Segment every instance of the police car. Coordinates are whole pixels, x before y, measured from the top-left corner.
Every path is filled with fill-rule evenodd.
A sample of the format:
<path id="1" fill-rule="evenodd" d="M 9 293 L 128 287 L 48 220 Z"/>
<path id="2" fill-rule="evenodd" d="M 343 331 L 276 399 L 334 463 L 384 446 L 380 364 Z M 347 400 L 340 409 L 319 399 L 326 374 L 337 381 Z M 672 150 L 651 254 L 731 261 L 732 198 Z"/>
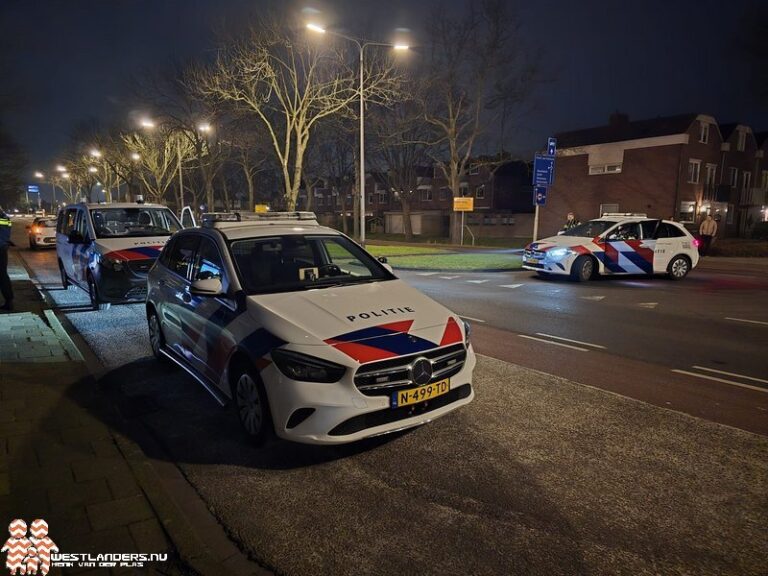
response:
<path id="1" fill-rule="evenodd" d="M 525 248 L 522 268 L 537 271 L 541 276 L 566 275 L 577 281 L 588 280 L 596 275 L 652 274 L 668 274 L 673 280 L 681 280 L 698 264 L 698 242 L 681 224 L 672 221 L 650 218 L 642 214 L 605 214 L 601 218 L 589 221 L 554 236 L 530 244 Z"/>
<path id="2" fill-rule="evenodd" d="M 397 278 L 386 263 L 376 259 L 345 235 L 317 224 L 313 212 L 205 215 L 202 227 L 186 229 L 172 236 L 148 277 L 147 319 L 152 350 L 157 357 L 171 359 L 198 380 L 223 405 L 230 402 L 247 434 L 260 443 L 275 433 L 283 439 L 316 444 L 338 444 L 421 425 L 465 405 L 473 399 L 472 374 L 476 359 L 469 340 L 469 326 L 447 309 Z"/>
<path id="3" fill-rule="evenodd" d="M 97 310 L 108 309 L 113 302 L 143 301 L 146 296 L 146 280 L 148 272 L 171 234 L 181 229 L 179 221 L 169 208 L 159 205 L 145 204 L 141 201 L 137 203 L 90 204 L 82 203 L 70 205 L 60 210 L 58 215 L 56 241 L 58 266 L 63 287 L 78 286 L 89 294 L 92 307 Z"/>

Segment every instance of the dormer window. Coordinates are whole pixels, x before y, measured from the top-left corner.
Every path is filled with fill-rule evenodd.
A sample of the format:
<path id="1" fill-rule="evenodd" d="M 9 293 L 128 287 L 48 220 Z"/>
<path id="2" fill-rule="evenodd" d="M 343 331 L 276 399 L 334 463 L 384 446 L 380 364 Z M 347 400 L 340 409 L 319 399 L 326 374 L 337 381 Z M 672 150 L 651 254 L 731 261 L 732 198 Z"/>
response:
<path id="1" fill-rule="evenodd" d="M 746 146 L 746 131 L 742 130 L 738 130 L 737 150 L 740 151 L 744 151 Z"/>
<path id="2" fill-rule="evenodd" d="M 710 126 L 708 122 L 700 122 L 700 127 L 699 142 L 706 144 L 709 142 L 709 134 Z"/>

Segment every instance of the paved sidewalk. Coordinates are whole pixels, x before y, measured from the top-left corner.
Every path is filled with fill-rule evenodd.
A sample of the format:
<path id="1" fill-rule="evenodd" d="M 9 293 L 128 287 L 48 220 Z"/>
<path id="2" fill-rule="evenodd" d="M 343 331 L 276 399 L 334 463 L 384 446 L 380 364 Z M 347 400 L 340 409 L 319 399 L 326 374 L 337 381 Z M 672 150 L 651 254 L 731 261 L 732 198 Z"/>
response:
<path id="1" fill-rule="evenodd" d="M 156 514 L 108 424 L 118 417 L 110 407 L 74 346 L 64 332 L 29 278 L 16 253 L 11 251 L 9 268 L 15 293 L 16 311 L 0 316 L 0 530 L 16 518 L 23 519 L 29 525 L 37 518 L 47 520 L 50 535 L 62 553 L 169 553 L 169 562 L 148 564 L 142 572 L 150 569 L 169 574 L 192 572 L 179 565 L 172 546 Z M 66 569 L 66 573 L 78 573 L 76 569 Z"/>

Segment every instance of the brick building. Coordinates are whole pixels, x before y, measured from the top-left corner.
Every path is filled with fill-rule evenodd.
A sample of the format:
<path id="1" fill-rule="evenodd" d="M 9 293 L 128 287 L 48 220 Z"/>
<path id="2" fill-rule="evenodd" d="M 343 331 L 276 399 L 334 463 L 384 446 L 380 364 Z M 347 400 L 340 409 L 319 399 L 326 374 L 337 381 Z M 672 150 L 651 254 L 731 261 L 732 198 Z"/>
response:
<path id="1" fill-rule="evenodd" d="M 711 213 L 720 224 L 718 234 L 727 236 L 746 235 L 754 224 L 765 217 L 765 199 L 768 176 L 763 177 L 762 171 L 767 169 L 764 158 L 765 138 L 758 140 L 747 125 L 719 125 L 713 117 L 701 114 L 689 114 L 630 122 L 626 115 L 616 113 L 611 116 L 607 126 L 557 134 L 558 146 L 554 184 L 551 188 L 546 205 L 540 212 L 541 236 L 553 235 L 562 225 L 568 212 L 573 211 L 581 221 L 594 218 L 605 212 L 639 212 L 658 217 L 673 218 L 695 228 L 706 213 Z"/>

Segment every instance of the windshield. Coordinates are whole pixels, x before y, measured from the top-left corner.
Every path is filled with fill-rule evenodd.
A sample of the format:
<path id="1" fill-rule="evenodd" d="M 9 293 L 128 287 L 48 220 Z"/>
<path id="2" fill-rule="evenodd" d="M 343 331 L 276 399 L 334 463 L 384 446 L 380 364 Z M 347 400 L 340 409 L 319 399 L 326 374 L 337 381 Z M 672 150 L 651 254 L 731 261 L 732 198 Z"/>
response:
<path id="1" fill-rule="evenodd" d="M 36 226 L 44 228 L 56 228 L 57 224 L 56 220 L 50 219 L 46 219 L 48 220 L 40 220 L 34 224 Z"/>
<path id="2" fill-rule="evenodd" d="M 567 236 L 586 237 L 593 238 L 602 234 L 608 229 L 616 224 L 616 221 L 600 220 L 591 220 L 568 230 L 564 232 L 560 235 Z"/>
<path id="3" fill-rule="evenodd" d="M 90 210 L 95 232 L 97 238 L 169 236 L 181 228 L 180 224 L 173 213 L 167 208 L 138 207 L 114 208 L 107 207 Z"/>
<path id="4" fill-rule="evenodd" d="M 320 236 L 290 235 L 232 241 L 231 251 L 243 288 L 250 294 L 282 292 L 394 279 L 392 275 L 377 261 L 353 242 L 343 236 Z"/>

